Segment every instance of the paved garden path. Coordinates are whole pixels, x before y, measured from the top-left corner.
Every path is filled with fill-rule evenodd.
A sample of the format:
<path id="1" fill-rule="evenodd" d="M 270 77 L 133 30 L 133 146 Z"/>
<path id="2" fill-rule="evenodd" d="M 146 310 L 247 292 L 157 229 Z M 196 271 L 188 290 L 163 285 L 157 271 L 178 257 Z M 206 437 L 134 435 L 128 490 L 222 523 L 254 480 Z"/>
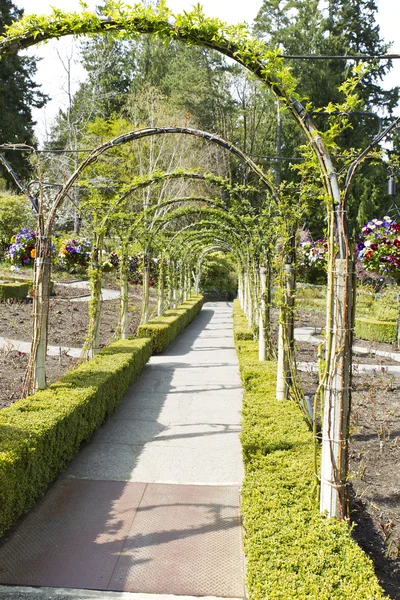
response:
<path id="1" fill-rule="evenodd" d="M 65 282 L 57 282 L 57 284 L 66 288 L 72 289 L 76 288 L 82 291 L 82 289 L 88 290 L 86 295 L 68 299 L 72 302 L 87 302 L 90 298 L 90 282 L 85 280 L 77 280 L 79 281 Z M 120 291 L 116 290 L 102 288 L 102 292 L 101 292 L 103 300 L 112 300 L 120 298 Z"/>
<path id="2" fill-rule="evenodd" d="M 242 392 L 232 334 L 232 305 L 227 303 L 210 303 L 165 353 L 151 358 L 142 375 L 131 388 L 113 417 L 82 450 L 76 459 L 33 511 L 23 520 L 0 550 L 0 598 L 10 600 L 24 599 L 41 600 L 76 598 L 92 599 L 103 598 L 156 600 L 166 596 L 243 598 L 245 594 L 239 498 L 243 469 L 239 439 L 239 428 Z"/>

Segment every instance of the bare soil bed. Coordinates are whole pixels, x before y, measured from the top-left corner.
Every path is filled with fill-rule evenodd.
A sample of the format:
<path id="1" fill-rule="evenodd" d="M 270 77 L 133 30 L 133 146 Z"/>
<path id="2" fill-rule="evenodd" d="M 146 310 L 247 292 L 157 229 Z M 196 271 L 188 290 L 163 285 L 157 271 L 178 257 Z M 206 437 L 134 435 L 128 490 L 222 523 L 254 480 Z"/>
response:
<path id="1" fill-rule="evenodd" d="M 73 302 L 64 296 L 65 291 L 74 296 L 87 295 L 87 290 L 80 288 L 67 288 L 55 285 L 56 295 L 50 299 L 48 344 L 68 348 L 82 348 L 88 326 L 88 302 Z M 27 364 L 28 357 L 24 352 L 11 351 L 7 344 L 0 352 L 0 408 L 4 408 L 20 398 L 22 384 Z M 0 303 L 0 336 L 9 340 L 30 341 L 32 330 L 32 302 L 24 301 L 13 303 Z M 107 300 L 103 302 L 101 317 L 100 342 L 102 346 L 114 342 L 119 312 L 119 300 Z M 61 353 L 61 357 L 47 357 L 48 381 L 51 383 L 57 380 L 79 361 Z M 131 288 L 129 297 L 130 305 L 130 334 L 135 334 L 140 321 L 141 305 L 141 289 Z M 150 302 L 150 313 L 154 314 L 156 299 L 152 291 Z M 61 293 L 65 299 L 59 298 Z"/>
<path id="2" fill-rule="evenodd" d="M 21 397 L 22 390 L 25 373 L 27 368 L 29 355 L 25 353 L 17 351 L 11 351 L 6 349 L 0 351 L 0 409 L 8 406 L 17 400 Z M 77 365 L 79 360 L 63 354 L 59 357 L 48 356 L 46 363 L 46 371 L 48 383 L 50 384 L 56 381 L 71 368 Z"/>
<path id="3" fill-rule="evenodd" d="M 365 374 L 353 372 L 350 457 L 351 514 L 354 526 L 353 536 L 374 562 L 376 572 L 384 589 L 393 600 L 400 600 L 400 377 L 388 375 L 386 367 L 390 365 L 399 365 L 400 363 L 381 357 L 355 353 L 354 364 L 375 364 L 379 367 L 372 373 Z M 309 326 L 324 327 L 324 315 L 315 311 L 299 311 L 297 326 Z M 300 375 L 305 394 L 314 395 L 318 382 L 318 374 L 301 371 Z M 316 361 L 316 347 L 303 343 L 297 343 L 297 361 Z M 370 344 L 355 339 L 355 345 L 390 351 L 395 351 L 394 347 L 378 343 Z"/>

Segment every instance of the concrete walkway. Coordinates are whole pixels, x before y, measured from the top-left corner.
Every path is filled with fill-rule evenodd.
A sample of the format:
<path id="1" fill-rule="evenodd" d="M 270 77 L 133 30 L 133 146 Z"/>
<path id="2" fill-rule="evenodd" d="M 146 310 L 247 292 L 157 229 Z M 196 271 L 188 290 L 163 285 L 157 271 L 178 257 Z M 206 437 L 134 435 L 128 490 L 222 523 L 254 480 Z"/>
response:
<path id="1" fill-rule="evenodd" d="M 31 348 L 31 342 L 16 340 L 0 337 L 0 349 L 7 351 L 18 351 L 29 355 Z M 62 346 L 58 346 L 48 345 L 47 350 L 47 355 L 52 356 L 59 356 L 64 354 L 76 358 L 80 358 L 82 352 L 82 348 L 78 348 Z"/>
<path id="2" fill-rule="evenodd" d="M 84 289 L 88 291 L 87 295 L 77 297 L 68 299 L 72 302 L 87 302 L 90 298 L 90 285 L 89 281 L 81 280 L 76 281 L 68 282 L 62 282 L 64 283 L 57 282 L 57 284 L 66 288 L 76 288 L 81 290 Z M 120 291 L 116 290 L 102 288 L 102 300 L 112 300 L 120 298 Z"/>
<path id="3" fill-rule="evenodd" d="M 164 354 L 151 358 L 142 375 L 131 388 L 113 417 L 82 450 L 70 467 L 0 549 L 0 599 L 23 598 L 31 594 L 27 585 L 37 588 L 32 598 L 47 600 L 51 598 L 117 598 L 154 599 L 173 596 L 241 598 L 245 596 L 239 496 L 243 473 L 239 433 L 242 392 L 232 334 L 231 303 L 207 304 L 196 319 Z M 129 592 L 123 595 L 110 592 Z"/>
<path id="4" fill-rule="evenodd" d="M 309 327 L 302 327 L 300 328 L 295 328 L 295 338 L 297 341 L 306 342 L 315 345 L 319 345 L 323 340 L 321 333 L 321 328 Z M 353 351 L 365 355 L 374 355 L 380 357 L 389 359 L 400 363 L 400 352 L 389 352 L 375 348 L 373 342 L 371 342 L 369 347 L 353 345 Z M 372 365 L 374 369 L 379 369 L 381 365 Z"/>

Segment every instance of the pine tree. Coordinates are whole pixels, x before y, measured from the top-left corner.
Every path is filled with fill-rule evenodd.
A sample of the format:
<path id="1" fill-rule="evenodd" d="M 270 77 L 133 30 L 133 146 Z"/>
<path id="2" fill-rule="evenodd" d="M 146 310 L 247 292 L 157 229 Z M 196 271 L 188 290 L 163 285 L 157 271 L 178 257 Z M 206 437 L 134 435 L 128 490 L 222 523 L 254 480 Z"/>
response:
<path id="1" fill-rule="evenodd" d="M 39 86 L 33 81 L 37 68 L 37 59 L 28 57 L 22 57 L 17 54 L 11 54 L 1 58 L 0 64 L 0 143 L 23 143 L 34 144 L 34 122 L 32 116 L 32 108 L 43 106 L 47 99 L 39 90 Z M 11 0 L 0 0 L 0 35 L 4 33 L 5 27 L 22 16 L 23 11 L 17 8 Z M 31 172 L 31 167 L 27 156 L 19 153 L 7 153 L 7 157 L 20 177 L 27 178 Z M 2 177 L 12 184 L 12 180 L 2 167 L 0 173 Z"/>
<path id="2" fill-rule="evenodd" d="M 316 55 L 337 56 L 357 54 L 376 55 L 387 53 L 389 46 L 381 39 L 376 17 L 377 9 L 376 0 L 329 0 L 327 13 L 320 8 L 318 0 L 264 0 L 254 25 L 255 33 L 270 43 L 272 47 L 280 46 L 283 54 L 296 55 Z M 302 60 L 291 60 L 290 65 L 298 81 L 298 92 L 311 100 L 314 108 L 322 108 L 330 102 L 339 103 L 344 99 L 338 88 L 351 74 L 353 62 L 344 60 L 331 59 L 322 61 Z M 355 181 L 349 199 L 350 220 L 353 228 L 362 225 L 366 218 L 372 218 L 388 204 L 384 165 L 367 163 L 358 177 L 364 178 L 362 183 Z M 375 62 L 359 86 L 359 95 L 362 100 L 362 111 L 384 114 L 389 119 L 399 99 L 399 88 L 384 90 L 380 81 L 391 67 L 391 62 Z M 352 116 L 353 128 L 345 132 L 340 141 L 340 147 L 361 149 L 366 147 L 377 133 L 377 119 L 367 115 L 357 115 Z M 295 154 L 300 141 L 298 132 L 293 131 L 291 154 Z M 315 116 L 321 130 L 326 126 L 326 116 Z M 381 197 L 381 209 L 376 203 Z M 316 221 L 310 225 L 318 228 Z"/>

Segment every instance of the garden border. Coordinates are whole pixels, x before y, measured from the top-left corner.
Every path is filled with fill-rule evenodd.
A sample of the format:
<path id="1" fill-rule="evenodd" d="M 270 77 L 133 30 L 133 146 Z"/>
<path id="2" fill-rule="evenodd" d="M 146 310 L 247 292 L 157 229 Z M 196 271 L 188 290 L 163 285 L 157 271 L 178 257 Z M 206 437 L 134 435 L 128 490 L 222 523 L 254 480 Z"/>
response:
<path id="1" fill-rule="evenodd" d="M 376 600 L 385 598 L 374 571 L 372 562 L 352 538 L 347 523 L 321 516 L 315 497 L 314 445 L 312 436 L 296 403 L 289 400 L 277 401 L 275 393 L 276 362 L 259 362 L 257 342 L 236 338 L 236 348 L 244 393 L 242 415 L 243 419 L 241 439 L 245 466 L 245 477 L 242 490 L 242 510 L 247 568 L 247 584 L 250 598 L 341 600 L 347 598 L 354 600 Z M 234 332 L 242 331 L 244 315 L 236 300 L 234 306 Z"/>
<path id="2" fill-rule="evenodd" d="M 148 337 L 152 339 L 153 349 L 153 353 L 157 354 L 164 351 L 172 342 L 195 317 L 200 311 L 204 303 L 204 299 L 202 295 L 197 295 L 184 302 L 174 309 L 166 310 L 162 316 L 152 319 L 145 324 L 139 326 L 138 331 L 138 335 L 142 337 Z"/>
<path id="3" fill-rule="evenodd" d="M 388 343 L 393 343 L 397 341 L 397 323 L 394 321 L 381 321 L 376 319 L 364 317 L 356 317 L 355 322 L 355 336 L 358 338 L 369 341 Z"/>
<path id="4" fill-rule="evenodd" d="M 56 383 L 47 388 L 0 411 L 0 537 L 16 522 L 18 518 L 34 505 L 61 470 L 65 468 L 78 452 L 82 442 L 90 437 L 113 412 L 129 387 L 138 377 L 152 354 L 158 347 L 150 337 L 136 337 L 126 340 L 119 340 L 103 349 L 96 357 L 70 371 Z M 172 341 L 197 315 L 203 305 L 203 297 L 196 296 L 177 307 L 167 321 L 161 329 L 163 343 Z M 146 324 L 149 330 L 157 324 L 160 318 Z"/>

